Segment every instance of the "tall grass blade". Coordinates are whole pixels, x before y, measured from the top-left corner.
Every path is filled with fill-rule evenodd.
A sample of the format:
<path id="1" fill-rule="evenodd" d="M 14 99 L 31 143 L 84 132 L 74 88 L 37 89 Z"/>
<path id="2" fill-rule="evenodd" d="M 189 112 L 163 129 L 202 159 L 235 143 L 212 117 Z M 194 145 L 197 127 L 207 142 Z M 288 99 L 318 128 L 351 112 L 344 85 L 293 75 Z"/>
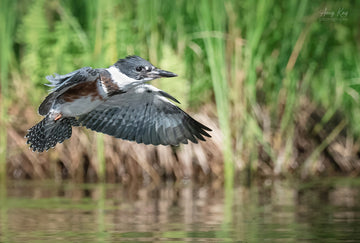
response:
<path id="1" fill-rule="evenodd" d="M 0 182 L 5 180 L 6 174 L 6 166 L 7 144 L 7 134 L 8 118 L 7 113 L 11 97 L 9 91 L 9 67 L 13 53 L 12 51 L 13 47 L 13 42 L 15 29 L 16 13 L 16 8 L 17 1 L 5 0 L 0 2 L 0 33 L 1 31 L 0 40 L 0 83 L 1 87 L 0 104 Z"/>
<path id="2" fill-rule="evenodd" d="M 211 36 L 204 37 L 205 48 L 207 59 L 210 69 L 218 116 L 220 125 L 224 138 L 224 161 L 225 183 L 227 187 L 232 187 L 234 176 L 234 166 L 233 162 L 231 138 L 229 109 L 228 90 L 227 80 L 225 72 L 225 61 L 224 50 L 225 38 L 215 38 Z M 213 32 L 225 33 L 225 26 L 226 16 L 224 3 L 220 1 L 201 1 L 198 8 L 199 14 L 199 23 L 201 30 L 206 33 Z"/>

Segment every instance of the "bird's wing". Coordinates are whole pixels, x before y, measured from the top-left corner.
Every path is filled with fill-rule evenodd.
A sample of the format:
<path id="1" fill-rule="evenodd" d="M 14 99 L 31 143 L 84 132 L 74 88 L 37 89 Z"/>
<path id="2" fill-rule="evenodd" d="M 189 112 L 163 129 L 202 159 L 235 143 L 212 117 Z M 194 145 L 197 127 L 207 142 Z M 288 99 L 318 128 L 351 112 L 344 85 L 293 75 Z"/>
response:
<path id="1" fill-rule="evenodd" d="M 94 110 L 86 114 L 79 117 L 80 124 L 92 130 L 114 136 L 115 137 L 146 144 L 163 145 L 177 145 L 181 143 L 187 143 L 187 139 L 197 144 L 197 139 L 205 140 L 204 136 L 211 137 L 206 131 L 211 131 L 211 129 L 198 122 L 170 101 L 168 100 L 178 101 L 168 94 L 148 84 L 144 84 L 133 88 L 125 93 L 113 96 Z"/>
<path id="2" fill-rule="evenodd" d="M 99 76 L 99 69 L 93 69 L 90 67 L 84 67 L 82 68 L 67 74 L 63 75 L 55 74 L 54 76 L 52 75 L 45 77 L 51 83 L 46 85 L 52 87 L 51 92 L 45 99 L 39 107 L 38 111 L 40 115 L 46 115 L 49 111 L 55 99 L 60 95 L 70 88 L 80 83 L 87 82 L 95 81 Z"/>
<path id="3" fill-rule="evenodd" d="M 46 86 L 55 87 L 50 91 L 55 92 L 59 92 L 65 89 L 67 90 L 68 88 L 73 87 L 73 86 L 83 82 L 87 82 L 96 80 L 99 76 L 99 69 L 93 69 L 90 67 L 84 67 L 80 69 L 79 69 L 67 74 L 63 75 L 56 74 L 52 75 L 46 76 L 46 79 L 51 83 Z"/>

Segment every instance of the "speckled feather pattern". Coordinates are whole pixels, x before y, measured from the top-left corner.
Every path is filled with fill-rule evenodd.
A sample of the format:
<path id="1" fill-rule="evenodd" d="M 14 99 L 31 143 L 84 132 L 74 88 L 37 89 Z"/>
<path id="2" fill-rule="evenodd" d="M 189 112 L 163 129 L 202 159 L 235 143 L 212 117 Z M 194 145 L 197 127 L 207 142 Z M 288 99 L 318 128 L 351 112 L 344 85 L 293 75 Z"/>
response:
<path id="1" fill-rule="evenodd" d="M 70 118 L 64 118 L 60 120 L 56 121 L 50 120 L 49 117 L 45 117 L 43 120 L 28 130 L 28 134 L 26 136 L 27 140 L 27 144 L 30 144 L 30 148 L 34 151 L 42 152 L 54 147 L 57 143 L 61 143 L 65 140 L 71 137 L 72 133 L 72 126 L 78 126 L 79 124 L 76 119 L 72 117 Z"/>

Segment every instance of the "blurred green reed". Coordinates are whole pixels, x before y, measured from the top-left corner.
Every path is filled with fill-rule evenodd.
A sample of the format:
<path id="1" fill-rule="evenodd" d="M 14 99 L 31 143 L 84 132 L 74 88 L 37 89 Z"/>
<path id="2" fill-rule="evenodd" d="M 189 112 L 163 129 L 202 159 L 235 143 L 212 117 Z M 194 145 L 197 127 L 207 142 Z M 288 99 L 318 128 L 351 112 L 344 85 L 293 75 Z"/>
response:
<path id="1" fill-rule="evenodd" d="M 204 52 L 206 52 L 209 65 L 211 79 L 215 96 L 215 100 L 218 113 L 218 117 L 220 125 L 224 138 L 224 163 L 225 183 L 227 187 L 231 187 L 232 185 L 234 173 L 234 167 L 233 163 L 231 139 L 229 106 L 228 91 L 228 87 L 226 75 L 225 56 L 225 39 L 223 35 L 226 31 L 225 19 L 226 13 L 224 7 L 224 3 L 220 1 L 209 2 L 204 0 L 199 2 L 198 3 L 198 20 L 200 28 L 204 31 L 202 36 L 205 46 Z M 212 36 L 214 34 L 221 35 L 217 37 Z"/>
<path id="2" fill-rule="evenodd" d="M 315 132 L 325 128 L 329 121 L 339 112 L 348 125 L 344 128 L 356 142 L 360 131 L 358 124 L 360 116 L 359 107 L 360 73 L 358 27 L 360 12 L 355 10 L 359 3 L 329 1 L 325 4 L 312 1 L 216 1 L 169 1 L 149 0 L 127 1 L 81 1 L 59 0 L 7 1 L 3 0 L 1 10 L 0 72 L 2 101 L 1 106 L 0 164 L 3 172 L 6 152 L 6 103 L 11 104 L 18 98 L 7 91 L 13 86 L 11 74 L 16 72 L 26 84 L 29 99 L 35 108 L 46 93 L 45 76 L 55 72 L 66 73 L 83 66 L 105 67 L 115 62 L 118 58 L 133 54 L 142 56 L 157 65 L 161 63 L 161 67 L 178 73 L 183 79 L 179 82 L 168 80 L 154 81 L 164 89 L 176 87 L 171 93 L 184 102 L 183 108 L 189 105 L 199 110 L 206 104 L 216 104 L 216 113 L 223 136 L 224 174 L 226 184 L 232 185 L 235 170 L 246 170 L 252 173 L 259 171 L 260 167 L 273 169 L 275 174 L 287 172 L 297 155 L 294 151 L 297 125 L 305 106 L 314 106 L 326 112 L 318 123 Z M 323 141 L 306 162 L 306 169 L 319 162 L 317 155 L 333 141 L 334 135 Z M 97 145 L 97 158 L 101 163 L 98 173 L 105 173 L 105 162 L 103 142 L 100 135 Z M 324 10 L 335 13 L 330 17 Z M 264 154 L 269 158 L 265 161 L 261 158 Z"/>
<path id="3" fill-rule="evenodd" d="M 12 49 L 15 30 L 14 26 L 16 21 L 17 21 L 15 12 L 16 2 L 17 1 L 5 0 L 0 2 L 0 68 L 0 88 L 1 92 L 0 99 L 0 181 L 4 180 L 6 175 L 6 165 L 7 143 L 7 132 L 8 120 L 7 111 L 9 106 L 9 102 L 11 95 L 9 92 L 9 84 L 8 79 L 10 71 L 9 72 L 10 66 L 14 60 L 12 59 L 14 54 Z"/>

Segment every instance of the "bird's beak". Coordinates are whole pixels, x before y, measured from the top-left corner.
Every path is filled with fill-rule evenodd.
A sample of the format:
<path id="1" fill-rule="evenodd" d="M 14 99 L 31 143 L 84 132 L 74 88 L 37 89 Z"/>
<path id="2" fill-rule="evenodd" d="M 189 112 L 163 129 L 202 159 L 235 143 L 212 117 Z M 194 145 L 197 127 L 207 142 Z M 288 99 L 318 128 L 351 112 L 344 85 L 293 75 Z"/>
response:
<path id="1" fill-rule="evenodd" d="M 153 70 L 148 73 L 148 77 L 154 78 L 155 80 L 155 78 L 168 77 L 176 77 L 177 75 L 177 74 L 167 71 L 156 68 L 156 69 Z"/>

